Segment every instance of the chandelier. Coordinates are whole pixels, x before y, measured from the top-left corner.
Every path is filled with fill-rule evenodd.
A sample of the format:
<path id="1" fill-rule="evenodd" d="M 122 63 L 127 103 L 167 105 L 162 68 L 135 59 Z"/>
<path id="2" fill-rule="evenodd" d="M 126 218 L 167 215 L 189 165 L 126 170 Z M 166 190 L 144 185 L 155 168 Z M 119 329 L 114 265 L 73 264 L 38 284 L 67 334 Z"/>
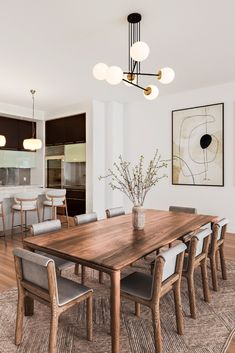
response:
<path id="1" fill-rule="evenodd" d="M 36 138 L 35 136 L 36 134 L 34 121 L 33 120 L 32 122 L 32 137 L 23 141 L 23 145 L 24 149 L 34 151 L 42 148 L 42 142 L 41 140 Z M 31 89 L 30 92 L 32 95 L 32 99 L 33 103 L 32 104 L 32 119 L 34 120 L 34 96 L 36 92 L 35 90 Z"/>
<path id="2" fill-rule="evenodd" d="M 94 77 L 98 80 L 106 80 L 109 84 L 113 85 L 117 85 L 122 81 L 129 87 L 133 86 L 143 90 L 144 97 L 149 100 L 156 99 L 160 91 L 156 85 L 150 84 L 148 86 L 144 87 L 140 85 L 140 80 L 141 76 L 152 76 L 156 77 L 159 82 L 163 84 L 171 83 L 174 79 L 175 75 L 174 70 L 168 67 L 165 67 L 159 70 L 155 73 L 151 73 L 141 72 L 141 62 L 148 58 L 150 50 L 148 45 L 140 39 L 140 29 L 141 15 L 138 13 L 133 13 L 127 16 L 128 26 L 128 71 L 123 71 L 120 67 L 116 66 L 109 66 L 101 62 L 96 64 L 93 68 L 93 73 Z"/>

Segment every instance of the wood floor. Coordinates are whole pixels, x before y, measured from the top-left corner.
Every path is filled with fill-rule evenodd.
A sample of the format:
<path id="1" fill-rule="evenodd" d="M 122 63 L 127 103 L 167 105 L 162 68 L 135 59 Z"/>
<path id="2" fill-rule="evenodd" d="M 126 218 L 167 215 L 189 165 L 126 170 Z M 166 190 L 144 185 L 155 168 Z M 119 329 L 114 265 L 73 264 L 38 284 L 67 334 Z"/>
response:
<path id="1" fill-rule="evenodd" d="M 8 236 L 7 243 L 7 247 L 5 247 L 3 239 L 0 239 L 0 291 L 6 290 L 16 286 L 14 266 L 12 251 L 14 247 L 21 247 L 22 243 L 19 235 L 14 235 L 13 240 Z M 235 261 L 235 234 L 227 234 L 226 239 L 225 247 L 225 251 L 226 259 L 233 260 Z M 227 353 L 235 353 L 235 335 L 227 351 Z"/>

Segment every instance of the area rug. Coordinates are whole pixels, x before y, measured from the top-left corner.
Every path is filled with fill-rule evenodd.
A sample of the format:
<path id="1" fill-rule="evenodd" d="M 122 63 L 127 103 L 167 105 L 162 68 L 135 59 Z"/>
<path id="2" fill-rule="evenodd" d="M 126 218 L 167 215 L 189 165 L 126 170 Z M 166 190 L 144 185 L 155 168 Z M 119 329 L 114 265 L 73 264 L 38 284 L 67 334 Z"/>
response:
<path id="1" fill-rule="evenodd" d="M 227 262 L 228 280 L 223 281 L 219 272 L 219 292 L 211 291 L 211 303 L 205 303 L 202 298 L 202 289 L 200 271 L 196 271 L 197 305 L 197 320 L 191 319 L 189 313 L 188 295 L 186 281 L 182 279 L 182 297 L 185 320 L 185 335 L 179 336 L 176 332 L 176 324 L 174 310 L 174 303 L 172 294 L 168 294 L 162 299 L 160 308 L 164 353 L 225 353 L 234 330 L 235 324 L 235 262 Z M 109 277 L 106 275 L 104 285 L 99 285 L 97 271 L 87 269 L 87 285 L 95 289 L 93 308 L 94 332 L 93 342 L 87 342 L 86 334 L 85 305 L 82 303 L 66 312 L 60 318 L 57 343 L 58 353 L 111 353 L 109 289 Z M 14 336 L 17 295 L 17 290 L 14 289 L 0 293 L 0 353 L 48 353 L 49 324 L 50 320 L 50 309 L 36 302 L 34 316 L 25 318 L 24 323 L 23 343 L 18 348 L 14 344 Z M 122 299 L 121 322 L 121 353 L 155 353 L 150 309 L 141 306 L 141 318 L 134 317 L 134 304 Z M 136 270 L 147 271 L 146 261 L 139 261 L 134 267 L 129 267 L 124 275 Z M 63 275 L 79 282 L 81 277 L 73 275 L 73 268 L 66 271 Z"/>

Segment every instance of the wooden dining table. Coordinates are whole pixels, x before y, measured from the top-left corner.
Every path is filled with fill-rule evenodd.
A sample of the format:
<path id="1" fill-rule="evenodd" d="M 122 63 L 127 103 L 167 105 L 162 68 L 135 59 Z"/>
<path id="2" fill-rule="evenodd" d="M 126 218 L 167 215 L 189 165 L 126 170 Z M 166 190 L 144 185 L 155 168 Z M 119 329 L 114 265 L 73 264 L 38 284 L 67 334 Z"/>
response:
<path id="1" fill-rule="evenodd" d="M 132 226 L 132 215 L 130 214 L 108 219 L 101 220 L 91 223 L 71 228 L 48 234 L 25 238 L 23 242 L 24 248 L 33 251 L 38 250 L 46 252 L 106 273 L 110 275 L 111 283 L 110 295 L 111 299 L 111 317 L 112 353 L 120 353 L 120 274 L 123 269 L 137 260 L 166 245 L 171 243 L 191 231 L 195 231 L 204 225 L 215 221 L 218 217 L 209 215 L 190 214 L 148 209 L 145 214 L 146 218 L 144 230 L 134 230 Z M 25 303 L 26 315 L 32 314 L 33 302 L 27 298 Z"/>

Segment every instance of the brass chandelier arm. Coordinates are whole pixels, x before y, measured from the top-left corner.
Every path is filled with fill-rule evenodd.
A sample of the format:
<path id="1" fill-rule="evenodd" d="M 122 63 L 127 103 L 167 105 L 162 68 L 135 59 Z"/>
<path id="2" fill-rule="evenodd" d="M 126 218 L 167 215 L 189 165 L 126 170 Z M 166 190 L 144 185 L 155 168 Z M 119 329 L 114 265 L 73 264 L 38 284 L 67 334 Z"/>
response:
<path id="1" fill-rule="evenodd" d="M 125 79 L 121 79 L 125 82 L 127 82 L 127 83 L 132 85 L 136 87 L 145 91 L 147 91 L 146 88 L 140 86 L 136 84 L 132 83 L 133 82 Z"/>

